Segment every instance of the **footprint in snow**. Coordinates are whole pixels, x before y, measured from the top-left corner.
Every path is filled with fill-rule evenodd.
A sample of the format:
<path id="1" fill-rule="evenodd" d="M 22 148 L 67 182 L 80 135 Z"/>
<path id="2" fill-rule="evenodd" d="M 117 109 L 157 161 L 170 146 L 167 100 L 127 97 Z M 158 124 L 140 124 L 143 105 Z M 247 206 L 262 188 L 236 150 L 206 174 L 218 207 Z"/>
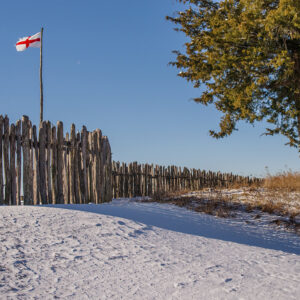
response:
<path id="1" fill-rule="evenodd" d="M 186 285 L 185 284 L 181 282 L 179 283 L 174 283 L 174 287 L 177 288 L 182 288 Z"/>

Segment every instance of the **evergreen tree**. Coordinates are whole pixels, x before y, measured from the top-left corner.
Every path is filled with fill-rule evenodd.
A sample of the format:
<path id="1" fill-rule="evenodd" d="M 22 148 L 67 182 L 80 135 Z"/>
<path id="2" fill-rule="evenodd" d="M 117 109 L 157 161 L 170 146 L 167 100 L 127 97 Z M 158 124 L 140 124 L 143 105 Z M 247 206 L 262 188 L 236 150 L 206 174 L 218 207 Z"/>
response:
<path id="1" fill-rule="evenodd" d="M 184 32 L 188 38 L 185 53 L 174 51 L 177 56 L 175 61 L 170 63 L 182 71 L 178 75 L 193 83 L 195 88 L 199 88 L 201 84 L 205 84 L 206 89 L 195 101 L 206 105 L 213 103 L 217 109 L 223 113 L 220 123 L 220 128 L 219 132 L 209 131 L 214 138 L 220 138 L 231 134 L 236 128 L 237 122 L 241 120 L 253 123 L 264 119 L 271 124 L 270 128 L 266 128 L 266 135 L 282 134 L 289 139 L 288 145 L 300 148 L 300 0 L 222 0 L 218 1 L 206 0 L 177 0 L 188 5 L 185 11 L 176 13 L 175 17 L 166 17 L 177 25 L 175 30 Z"/>

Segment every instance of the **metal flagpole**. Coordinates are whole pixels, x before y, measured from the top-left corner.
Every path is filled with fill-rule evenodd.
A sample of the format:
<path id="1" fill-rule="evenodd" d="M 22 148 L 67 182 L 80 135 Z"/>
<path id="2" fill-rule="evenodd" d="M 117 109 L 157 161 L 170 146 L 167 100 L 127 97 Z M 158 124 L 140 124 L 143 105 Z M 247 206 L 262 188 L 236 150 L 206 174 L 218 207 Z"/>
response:
<path id="1" fill-rule="evenodd" d="M 42 72 L 42 58 L 43 36 L 43 26 L 41 29 L 41 36 L 40 40 L 41 44 L 40 49 L 40 123 L 44 122 L 43 121 L 43 89 Z"/>

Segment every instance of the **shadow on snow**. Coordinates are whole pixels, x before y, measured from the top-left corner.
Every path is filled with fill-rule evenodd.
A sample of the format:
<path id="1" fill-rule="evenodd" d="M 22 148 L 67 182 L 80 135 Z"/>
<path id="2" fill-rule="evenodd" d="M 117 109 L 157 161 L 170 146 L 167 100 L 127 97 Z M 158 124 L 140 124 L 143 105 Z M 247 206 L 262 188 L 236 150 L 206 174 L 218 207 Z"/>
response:
<path id="1" fill-rule="evenodd" d="M 273 228 L 246 224 L 241 222 L 237 222 L 232 219 L 221 219 L 209 215 L 197 213 L 189 210 L 172 205 L 153 203 L 144 203 L 131 201 L 127 199 L 113 200 L 112 202 L 99 205 L 91 204 L 87 204 L 81 205 L 77 204 L 63 205 L 46 205 L 57 208 L 76 210 L 123 218 L 144 224 L 148 226 L 155 226 L 160 228 L 178 232 L 242 244 L 276 250 L 300 255 L 300 238 L 295 234 L 277 230 Z"/>

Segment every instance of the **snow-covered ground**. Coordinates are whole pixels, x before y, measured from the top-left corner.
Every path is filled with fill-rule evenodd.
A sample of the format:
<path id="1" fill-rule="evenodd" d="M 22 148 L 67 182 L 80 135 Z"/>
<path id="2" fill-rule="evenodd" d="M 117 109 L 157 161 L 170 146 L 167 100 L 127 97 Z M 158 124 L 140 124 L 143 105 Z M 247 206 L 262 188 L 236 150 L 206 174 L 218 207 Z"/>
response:
<path id="1" fill-rule="evenodd" d="M 300 237 L 295 234 L 271 228 L 260 223 L 251 224 L 232 219 L 222 219 L 166 204 L 148 203 L 124 199 L 101 205 L 78 205 L 0 207 L 0 299 L 169 299 L 300 299 Z"/>
<path id="2" fill-rule="evenodd" d="M 172 194 L 166 194 L 157 199 L 145 198 L 141 198 L 140 201 L 156 202 L 163 203 L 173 204 L 186 207 L 186 208 L 200 212 L 204 212 L 215 216 L 235 218 L 235 223 L 244 222 L 261 227 L 271 226 L 277 230 L 289 231 L 296 233 L 300 236 L 300 191 L 294 192 L 290 192 L 281 190 L 277 191 L 260 188 L 246 188 L 235 189 L 205 189 L 198 191 L 184 193 L 176 192 Z"/>

